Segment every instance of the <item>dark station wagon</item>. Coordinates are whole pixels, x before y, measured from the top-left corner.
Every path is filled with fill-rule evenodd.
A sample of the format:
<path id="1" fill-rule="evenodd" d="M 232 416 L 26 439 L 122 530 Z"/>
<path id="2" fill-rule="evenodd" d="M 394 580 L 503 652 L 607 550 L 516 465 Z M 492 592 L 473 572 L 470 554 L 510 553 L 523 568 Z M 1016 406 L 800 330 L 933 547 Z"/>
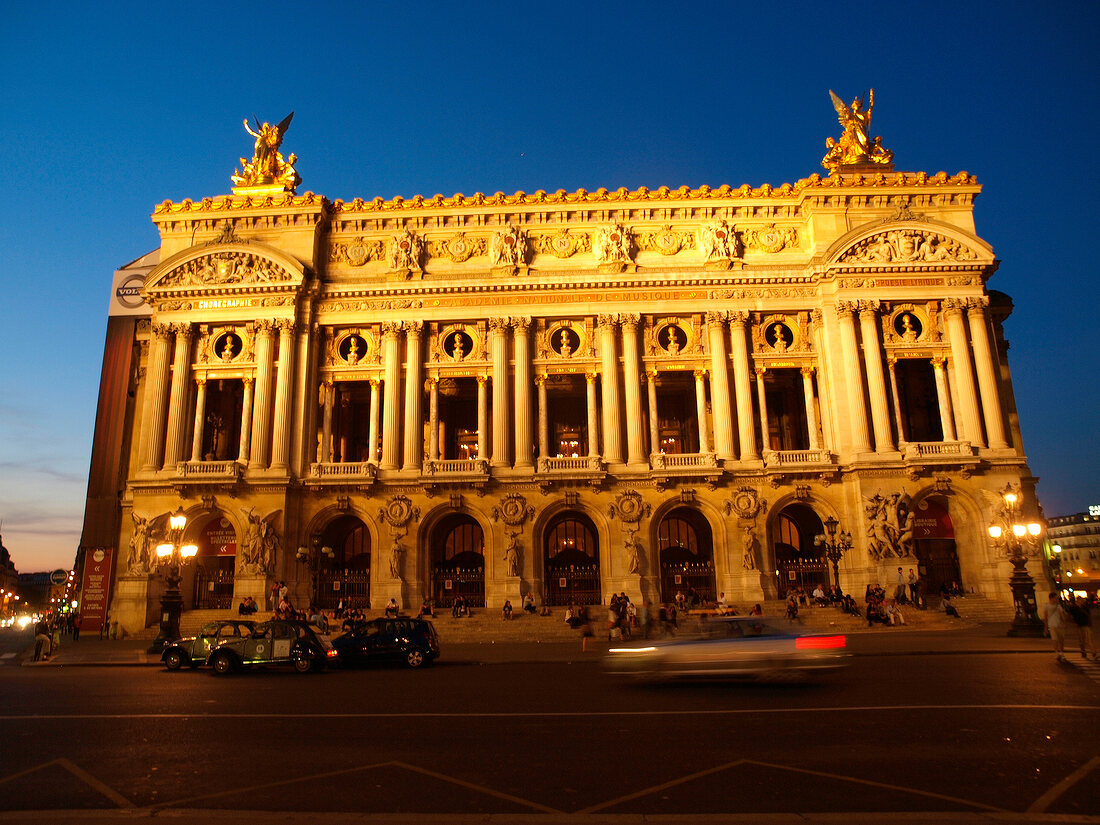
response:
<path id="1" fill-rule="evenodd" d="M 197 636 L 184 638 L 167 644 L 162 653 L 161 659 L 168 670 L 178 670 L 184 666 L 194 669 L 206 662 L 211 650 L 223 642 L 250 636 L 256 622 L 247 620 L 219 620 L 204 624 Z"/>
<path id="2" fill-rule="evenodd" d="M 413 669 L 431 663 L 438 657 L 440 652 L 438 636 L 432 623 L 420 618 L 398 617 L 394 618 L 379 618 L 358 623 L 350 630 L 335 638 L 333 642 L 341 663 L 346 665 L 365 664 L 375 662 L 402 662 Z"/>
<path id="3" fill-rule="evenodd" d="M 336 659 L 337 654 L 326 633 L 317 626 L 303 621 L 285 620 L 272 620 L 255 625 L 250 636 L 226 640 L 212 650 L 207 661 L 215 674 L 223 675 L 232 671 L 260 666 L 292 665 L 299 673 L 317 672 Z"/>

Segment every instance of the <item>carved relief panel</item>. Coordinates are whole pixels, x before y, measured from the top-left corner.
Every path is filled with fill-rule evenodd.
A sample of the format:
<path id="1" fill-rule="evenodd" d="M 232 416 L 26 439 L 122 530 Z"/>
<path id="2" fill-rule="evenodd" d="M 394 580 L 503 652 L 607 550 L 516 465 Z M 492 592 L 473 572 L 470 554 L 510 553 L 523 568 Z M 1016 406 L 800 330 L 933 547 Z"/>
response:
<path id="1" fill-rule="evenodd" d="M 487 358 L 487 338 L 485 321 L 476 324 L 459 322 L 447 324 L 432 324 L 429 342 L 430 360 L 441 365 L 454 364 L 464 364 L 472 362 L 484 362 Z"/>
<path id="2" fill-rule="evenodd" d="M 251 365 L 254 359 L 254 332 L 246 326 L 212 326 L 202 325 L 200 331 L 196 353 L 198 364 L 214 367 L 220 366 L 237 367 L 244 365 Z"/>

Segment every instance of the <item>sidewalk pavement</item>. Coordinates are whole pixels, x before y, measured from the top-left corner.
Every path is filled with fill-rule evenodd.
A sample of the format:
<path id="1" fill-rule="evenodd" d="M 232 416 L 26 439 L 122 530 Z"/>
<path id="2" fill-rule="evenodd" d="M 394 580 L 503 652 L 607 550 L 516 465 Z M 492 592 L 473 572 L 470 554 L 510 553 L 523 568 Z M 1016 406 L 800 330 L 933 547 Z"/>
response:
<path id="1" fill-rule="evenodd" d="M 876 656 L 926 654 L 938 655 L 988 653 L 1052 653 L 1049 639 L 1008 637 L 1009 623 L 991 623 L 948 630 L 907 630 L 903 628 L 882 627 L 866 632 L 847 633 L 849 649 L 854 656 Z M 445 663 L 568 662 L 600 659 L 609 646 L 607 641 L 590 638 L 584 648 L 579 634 L 575 641 L 528 642 L 469 642 L 448 644 L 445 638 L 441 639 L 442 653 L 440 661 Z M 22 665 L 32 667 L 85 666 L 161 666 L 160 655 L 147 653 L 150 640 L 109 640 L 92 636 L 75 642 L 66 637 L 49 661 L 32 662 L 33 647 L 23 655 Z"/>

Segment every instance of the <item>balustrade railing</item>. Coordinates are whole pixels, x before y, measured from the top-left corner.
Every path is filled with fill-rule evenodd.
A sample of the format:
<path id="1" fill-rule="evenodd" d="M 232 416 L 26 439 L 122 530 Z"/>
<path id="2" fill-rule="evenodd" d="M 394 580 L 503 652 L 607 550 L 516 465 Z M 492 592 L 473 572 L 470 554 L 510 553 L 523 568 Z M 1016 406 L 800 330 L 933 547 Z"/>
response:
<path id="1" fill-rule="evenodd" d="M 827 464 L 832 462 L 831 454 L 828 450 L 820 449 L 809 449 L 805 450 L 789 450 L 775 451 L 769 450 L 764 452 L 765 466 L 786 466 L 816 464 Z"/>
<path id="2" fill-rule="evenodd" d="M 594 456 L 582 456 L 576 457 L 570 456 L 568 457 L 550 457 L 537 459 L 539 472 L 583 471 L 598 471 L 602 470 L 601 458 Z"/>
<path id="3" fill-rule="evenodd" d="M 484 459 L 447 459 L 445 460 L 430 460 L 425 463 L 424 471 L 426 475 L 455 475 L 488 474 L 488 462 Z"/>
<path id="4" fill-rule="evenodd" d="M 717 460 L 714 453 L 655 453 L 650 456 L 651 469 L 710 469 L 717 468 Z"/>
<path id="5" fill-rule="evenodd" d="M 910 442 L 905 445 L 904 454 L 907 459 L 922 459 L 942 457 L 946 458 L 963 457 L 972 457 L 974 453 L 971 441 L 953 441 L 951 442 Z"/>
<path id="6" fill-rule="evenodd" d="M 365 478 L 374 479 L 377 470 L 376 465 L 370 462 L 323 462 L 311 464 L 310 469 L 310 477 L 317 479 L 356 478 L 361 479 Z"/>
<path id="7" fill-rule="evenodd" d="M 176 474 L 181 477 L 188 478 L 237 478 L 240 474 L 241 465 L 235 460 L 221 460 L 219 461 L 191 461 L 181 462 L 176 465 Z"/>

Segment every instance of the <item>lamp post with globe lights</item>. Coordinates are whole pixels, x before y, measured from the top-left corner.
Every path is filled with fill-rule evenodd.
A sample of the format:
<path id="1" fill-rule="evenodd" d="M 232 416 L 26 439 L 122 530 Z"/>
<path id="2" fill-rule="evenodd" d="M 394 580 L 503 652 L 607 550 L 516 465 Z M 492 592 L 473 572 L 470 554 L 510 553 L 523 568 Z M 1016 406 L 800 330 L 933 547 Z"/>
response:
<path id="1" fill-rule="evenodd" d="M 840 590 L 839 571 L 839 561 L 852 545 L 852 537 L 850 531 L 840 530 L 838 535 L 839 521 L 831 515 L 823 522 L 826 532 L 826 536 L 819 536 L 819 542 L 824 548 L 824 554 L 833 567 L 835 585 Z"/>
<path id="2" fill-rule="evenodd" d="M 994 546 L 1001 550 L 1014 567 L 1010 582 L 1015 608 L 1015 618 L 1007 635 L 1042 637 L 1043 625 L 1037 614 L 1034 582 L 1027 570 L 1027 561 L 1037 554 L 1040 539 L 1043 529 L 1038 521 L 1025 522 L 1023 515 L 1023 498 L 1019 485 L 1008 484 L 1000 493 L 1001 501 L 988 528 Z"/>
<path id="3" fill-rule="evenodd" d="M 180 624 L 183 602 L 179 587 L 182 578 L 181 566 L 197 555 L 197 545 L 181 545 L 187 519 L 181 507 L 169 517 L 169 528 L 165 537 L 166 541 L 155 548 L 158 566 L 166 566 L 165 579 L 167 586 L 161 598 L 161 621 L 160 630 L 148 652 L 152 653 L 161 653 L 167 642 L 180 638 Z"/>

